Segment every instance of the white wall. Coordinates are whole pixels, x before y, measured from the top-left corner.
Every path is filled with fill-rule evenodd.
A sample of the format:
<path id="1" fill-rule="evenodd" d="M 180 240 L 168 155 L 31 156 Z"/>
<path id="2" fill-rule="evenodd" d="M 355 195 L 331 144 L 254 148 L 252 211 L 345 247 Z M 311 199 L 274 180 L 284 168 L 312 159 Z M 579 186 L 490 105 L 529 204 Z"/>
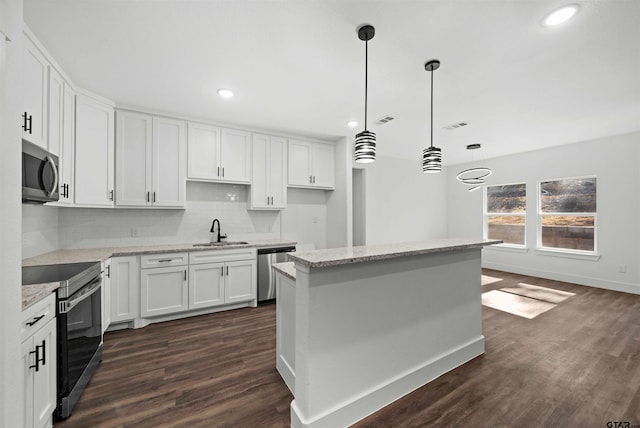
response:
<path id="1" fill-rule="evenodd" d="M 640 133 L 636 133 L 565 145 L 537 151 L 490 159 L 483 163 L 494 170 L 489 185 L 525 182 L 527 186 L 527 252 L 517 252 L 490 248 L 483 250 L 483 265 L 490 268 L 640 294 L 640 179 Z M 536 244 L 537 222 L 536 211 L 538 181 L 542 180 L 587 175 L 597 175 L 597 251 L 602 255 L 598 261 L 565 258 L 538 254 L 535 250 Z M 482 191 L 466 193 L 466 187 L 455 180 L 455 174 L 469 165 L 460 165 L 448 168 L 447 180 L 449 221 L 448 232 L 450 237 L 481 237 L 483 228 L 482 220 L 483 202 Z M 627 273 L 617 272 L 622 264 L 627 266 Z"/>
<path id="2" fill-rule="evenodd" d="M 288 188 L 287 193 L 287 207 L 282 213 L 282 238 L 284 239 L 297 241 L 300 249 L 322 249 L 327 248 L 327 191 L 312 189 L 306 189 Z"/>
<path id="3" fill-rule="evenodd" d="M 365 166 L 366 212 L 366 245 L 426 240 L 443 238 L 447 236 L 447 210 L 446 173 L 424 174 L 421 168 L 421 159 L 417 156 L 415 161 L 379 156 L 376 161 Z"/>
<path id="4" fill-rule="evenodd" d="M 22 258 L 27 258 L 59 249 L 59 212 L 60 208 L 52 206 L 29 204 L 22 204 Z"/>
<path id="5" fill-rule="evenodd" d="M 0 0 L 0 189 L 2 196 L 0 207 L 0 301 L 2 305 L 0 312 L 0 427 L 19 427 L 24 425 L 23 379 L 20 336 L 21 312 L 21 183 L 21 130 L 19 124 L 19 119 L 22 112 L 22 0 Z"/>
<path id="6" fill-rule="evenodd" d="M 353 240 L 352 225 L 352 174 L 353 144 L 345 137 L 336 142 L 335 147 L 335 190 L 329 192 L 327 200 L 328 219 L 327 226 L 327 247 L 332 248 L 347 247 L 352 245 Z"/>

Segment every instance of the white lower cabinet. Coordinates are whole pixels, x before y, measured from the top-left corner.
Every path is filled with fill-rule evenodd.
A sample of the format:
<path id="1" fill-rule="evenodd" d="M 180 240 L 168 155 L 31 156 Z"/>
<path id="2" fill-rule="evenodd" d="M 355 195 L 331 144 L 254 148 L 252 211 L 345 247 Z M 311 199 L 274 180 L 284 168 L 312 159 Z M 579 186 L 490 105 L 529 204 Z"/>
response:
<path id="1" fill-rule="evenodd" d="M 257 264 L 255 247 L 242 249 L 214 250 L 157 254 L 111 258 L 110 278 L 111 312 L 111 324 L 115 325 L 125 322 L 131 327 L 138 328 L 150 323 L 189 316 L 224 310 L 226 306 L 236 308 L 240 306 L 255 306 L 257 295 Z"/>
<path id="2" fill-rule="evenodd" d="M 141 269 L 141 317 L 150 317 L 175 313 L 184 311 L 188 309 L 188 296 L 187 265 L 182 266 L 175 266 L 145 269 Z"/>
<path id="3" fill-rule="evenodd" d="M 25 405 L 24 422 L 24 427 L 34 428 L 48 427 L 52 426 L 52 416 L 56 406 L 56 367 L 57 363 L 56 350 L 55 294 L 51 295 L 23 311 L 23 322 L 21 327 L 22 341 L 22 357 L 24 377 L 24 401 Z"/>
<path id="4" fill-rule="evenodd" d="M 111 323 L 111 259 L 102 262 L 101 268 L 102 272 L 102 317 L 101 321 L 102 325 L 102 333 L 104 333 Z"/>
<path id="5" fill-rule="evenodd" d="M 133 321 L 139 317 L 140 269 L 139 260 L 139 256 L 128 256 L 124 257 L 115 257 L 111 259 L 110 279 L 111 297 L 111 323 L 127 321 Z"/>
<path id="6" fill-rule="evenodd" d="M 219 250 L 196 252 L 190 253 L 189 309 L 203 308 L 243 302 L 250 302 L 256 299 L 257 289 L 257 272 L 256 251 L 253 247 L 245 249 Z"/>
<path id="7" fill-rule="evenodd" d="M 189 270 L 189 309 L 197 309 L 211 307 L 225 304 L 224 291 L 224 275 L 225 267 L 224 263 L 211 263 L 207 264 L 190 265 Z"/>
<path id="8" fill-rule="evenodd" d="M 256 298 L 256 279 L 257 271 L 255 258 L 254 260 L 227 262 L 225 265 L 225 303 L 231 303 L 248 301 Z"/>

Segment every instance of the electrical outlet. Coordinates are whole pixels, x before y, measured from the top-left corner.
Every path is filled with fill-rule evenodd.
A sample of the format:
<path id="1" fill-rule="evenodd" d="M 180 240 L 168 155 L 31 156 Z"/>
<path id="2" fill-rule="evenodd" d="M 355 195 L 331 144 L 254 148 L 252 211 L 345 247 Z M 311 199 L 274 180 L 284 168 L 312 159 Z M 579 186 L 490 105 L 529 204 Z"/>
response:
<path id="1" fill-rule="evenodd" d="M 618 272 L 621 273 L 626 273 L 627 271 L 627 265 L 620 265 L 618 269 Z"/>

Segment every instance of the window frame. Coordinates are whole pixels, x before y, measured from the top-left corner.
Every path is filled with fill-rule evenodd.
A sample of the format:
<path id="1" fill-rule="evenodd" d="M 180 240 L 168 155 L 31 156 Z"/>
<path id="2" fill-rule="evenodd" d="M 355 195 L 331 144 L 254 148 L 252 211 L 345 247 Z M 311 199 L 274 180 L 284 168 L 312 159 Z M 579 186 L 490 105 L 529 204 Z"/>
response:
<path id="1" fill-rule="evenodd" d="M 524 244 L 503 243 L 487 247 L 484 248 L 498 248 L 519 251 L 525 251 L 528 249 L 527 244 L 527 215 L 528 193 L 528 188 L 527 183 L 523 181 L 524 182 L 517 182 L 487 185 L 483 186 L 483 239 L 493 239 L 488 237 L 488 220 L 489 216 L 503 216 L 505 217 L 516 216 L 524 218 Z M 496 187 L 513 186 L 516 185 L 525 185 L 525 209 L 523 213 L 488 213 L 488 189 L 491 187 Z"/>
<path id="2" fill-rule="evenodd" d="M 536 209 L 537 213 L 536 252 L 542 255 L 556 255 L 562 257 L 589 259 L 593 259 L 597 260 L 600 256 L 598 252 L 598 216 L 597 209 L 598 205 L 597 174 L 590 175 L 576 176 L 538 180 L 537 187 L 537 204 Z M 582 179 L 596 179 L 596 212 L 572 212 L 568 213 L 562 212 L 542 212 L 542 183 L 566 180 L 579 180 Z M 593 217 L 594 221 L 594 241 L 593 250 L 584 250 L 543 246 L 542 241 L 542 222 L 543 216 L 554 216 L 577 217 L 583 216 Z"/>

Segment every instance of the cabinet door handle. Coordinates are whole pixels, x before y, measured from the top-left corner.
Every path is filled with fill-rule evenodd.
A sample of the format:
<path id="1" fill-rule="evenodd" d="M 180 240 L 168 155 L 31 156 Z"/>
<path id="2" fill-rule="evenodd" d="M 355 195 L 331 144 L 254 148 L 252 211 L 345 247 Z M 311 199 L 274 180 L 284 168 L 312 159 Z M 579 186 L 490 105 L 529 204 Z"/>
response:
<path id="1" fill-rule="evenodd" d="M 309 179 L 309 183 L 312 183 L 312 177 L 310 174 Z"/>
<path id="2" fill-rule="evenodd" d="M 185 268 L 184 275 L 184 280 L 187 281 L 187 271 Z"/>
<path id="3" fill-rule="evenodd" d="M 222 177 L 224 177 L 225 173 L 225 169 L 226 168 L 222 167 Z"/>
<path id="4" fill-rule="evenodd" d="M 153 195 L 153 201 L 155 204 L 156 200 L 156 193 L 154 190 Z"/>
<path id="5" fill-rule="evenodd" d="M 220 177 L 220 167 L 218 167 L 217 170 L 217 176 Z"/>
<path id="6" fill-rule="evenodd" d="M 159 263 L 163 263 L 170 262 L 173 260 L 171 259 L 162 259 L 158 260 Z"/>
<path id="7" fill-rule="evenodd" d="M 34 354 L 35 354 L 35 364 L 33 365 L 29 365 L 29 368 L 35 368 L 35 371 L 38 372 L 39 370 L 39 365 L 38 352 L 39 346 L 36 346 L 35 350 L 29 352 L 29 355 Z"/>
<path id="8" fill-rule="evenodd" d="M 317 183 L 316 182 L 316 177 L 314 174 L 313 179 L 313 184 Z"/>
<path id="9" fill-rule="evenodd" d="M 114 190 L 110 190 L 109 195 L 109 200 L 114 201 L 115 196 L 115 192 Z"/>
<path id="10" fill-rule="evenodd" d="M 224 265 L 221 269 L 221 277 L 224 277 Z"/>
<path id="11" fill-rule="evenodd" d="M 30 327 L 34 325 L 43 318 L 46 316 L 44 314 L 33 318 L 33 321 L 30 322 L 26 322 L 26 325 L 30 326 Z"/>
<path id="12" fill-rule="evenodd" d="M 230 275 L 229 274 L 229 268 L 230 267 L 226 266 L 226 276 Z"/>
<path id="13" fill-rule="evenodd" d="M 110 278 L 111 266 L 112 265 L 108 265 L 107 268 L 107 278 Z"/>
<path id="14" fill-rule="evenodd" d="M 149 203 L 150 201 L 150 192 L 147 191 L 146 194 L 146 202 Z"/>
<path id="15" fill-rule="evenodd" d="M 42 344 L 40 345 L 42 349 L 42 357 L 41 362 L 43 366 L 46 365 L 46 346 L 44 338 L 42 341 Z"/>
<path id="16" fill-rule="evenodd" d="M 32 115 L 27 115 L 27 112 L 24 112 L 22 116 L 24 120 L 23 121 L 23 125 L 22 127 L 24 131 L 30 133 L 28 134 L 32 134 Z"/>
<path id="17" fill-rule="evenodd" d="M 43 366 L 46 365 L 46 344 L 44 338 L 41 345 L 36 345 L 35 349 L 34 351 L 30 351 L 29 354 L 35 354 L 35 365 L 30 365 L 29 368 L 35 368 L 36 373 L 37 372 L 39 371 L 40 364 L 41 362 Z M 42 350 L 42 358 L 40 358 L 39 353 L 40 355 L 39 349 L 41 348 Z"/>

